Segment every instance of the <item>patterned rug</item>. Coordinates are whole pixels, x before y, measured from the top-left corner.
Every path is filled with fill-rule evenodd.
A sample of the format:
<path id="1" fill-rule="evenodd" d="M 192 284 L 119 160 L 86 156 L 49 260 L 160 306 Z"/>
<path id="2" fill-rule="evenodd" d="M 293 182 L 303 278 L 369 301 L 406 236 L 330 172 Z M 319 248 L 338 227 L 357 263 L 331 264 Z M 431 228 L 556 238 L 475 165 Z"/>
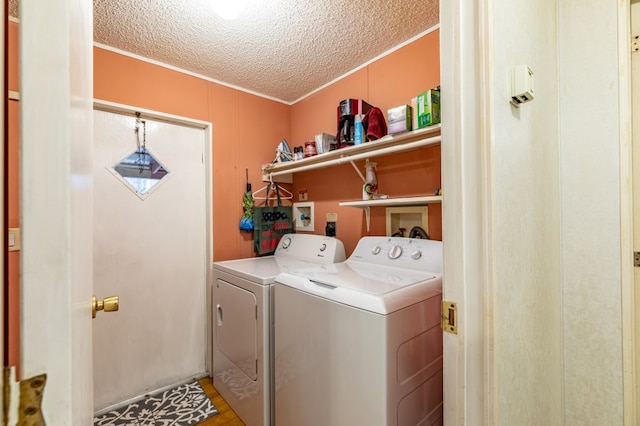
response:
<path id="1" fill-rule="evenodd" d="M 181 426 L 194 425 L 218 413 L 218 411 L 197 381 L 185 384 L 161 393 L 149 395 L 143 399 L 117 410 L 111 411 L 94 418 L 94 426 Z"/>

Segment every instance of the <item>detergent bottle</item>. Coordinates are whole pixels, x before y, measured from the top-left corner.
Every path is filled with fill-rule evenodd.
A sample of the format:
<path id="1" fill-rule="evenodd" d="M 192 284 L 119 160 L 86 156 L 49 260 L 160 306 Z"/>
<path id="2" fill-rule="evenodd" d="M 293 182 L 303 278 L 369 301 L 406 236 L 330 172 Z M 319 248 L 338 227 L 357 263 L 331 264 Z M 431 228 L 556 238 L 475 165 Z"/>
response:
<path id="1" fill-rule="evenodd" d="M 354 141 L 354 144 L 357 145 L 361 144 L 365 142 L 365 138 L 363 124 L 362 120 L 364 119 L 364 114 L 356 114 L 355 117 Z"/>
<path id="2" fill-rule="evenodd" d="M 377 179 L 376 180 L 375 169 L 378 163 L 370 162 L 367 159 L 365 166 L 366 171 L 365 182 L 363 186 L 363 200 L 369 200 L 374 199 L 378 192 Z"/>

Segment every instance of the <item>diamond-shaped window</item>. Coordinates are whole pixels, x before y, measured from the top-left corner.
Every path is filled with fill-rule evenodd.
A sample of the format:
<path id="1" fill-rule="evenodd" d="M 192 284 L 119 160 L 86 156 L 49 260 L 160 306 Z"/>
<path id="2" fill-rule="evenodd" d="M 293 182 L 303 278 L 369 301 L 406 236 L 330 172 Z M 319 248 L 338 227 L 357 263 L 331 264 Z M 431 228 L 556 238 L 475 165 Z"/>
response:
<path id="1" fill-rule="evenodd" d="M 150 192 L 161 180 L 169 175 L 169 171 L 145 148 L 141 148 L 126 157 L 113 167 L 117 176 L 121 177 L 124 181 L 140 198 L 144 199 Z"/>

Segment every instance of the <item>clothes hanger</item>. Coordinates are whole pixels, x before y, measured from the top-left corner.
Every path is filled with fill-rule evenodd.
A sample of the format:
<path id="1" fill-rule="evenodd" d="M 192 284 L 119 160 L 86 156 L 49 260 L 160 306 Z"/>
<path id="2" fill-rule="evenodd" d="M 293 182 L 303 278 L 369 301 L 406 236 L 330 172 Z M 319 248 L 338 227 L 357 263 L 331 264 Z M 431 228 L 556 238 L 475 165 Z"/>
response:
<path id="1" fill-rule="evenodd" d="M 288 200 L 293 198 L 293 194 L 285 188 L 278 185 L 278 187 L 277 187 L 281 194 L 280 197 L 281 199 Z"/>
<path id="2" fill-rule="evenodd" d="M 276 188 L 280 193 L 280 200 L 287 200 L 293 198 L 293 193 L 279 185 L 276 187 L 270 175 L 270 182 L 266 185 L 251 194 L 253 198 L 259 200 L 278 200 L 278 194 L 271 195 L 272 192 L 275 192 Z M 261 191 L 265 191 L 264 196 L 258 195 Z M 266 193 L 266 189 L 270 187 L 269 193 Z"/>

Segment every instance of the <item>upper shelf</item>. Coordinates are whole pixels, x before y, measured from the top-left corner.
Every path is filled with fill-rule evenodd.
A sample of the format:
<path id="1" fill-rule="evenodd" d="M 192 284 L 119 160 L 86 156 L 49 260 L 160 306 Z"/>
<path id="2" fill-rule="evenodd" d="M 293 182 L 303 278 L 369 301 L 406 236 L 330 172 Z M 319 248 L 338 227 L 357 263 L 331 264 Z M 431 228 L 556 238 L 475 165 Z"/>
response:
<path id="1" fill-rule="evenodd" d="M 413 197 L 391 198 L 386 198 L 370 200 L 365 200 L 343 201 L 339 202 L 339 206 L 364 208 L 368 207 L 385 206 L 420 206 L 429 204 L 442 202 L 442 195 L 435 195 L 433 196 L 421 196 Z"/>
<path id="2" fill-rule="evenodd" d="M 441 124 L 395 135 L 389 135 L 374 141 L 335 150 L 301 160 L 267 164 L 263 166 L 263 173 L 267 181 L 271 177 L 285 174 L 289 174 L 342 164 L 347 162 L 369 158 L 440 144 L 441 140 Z"/>

